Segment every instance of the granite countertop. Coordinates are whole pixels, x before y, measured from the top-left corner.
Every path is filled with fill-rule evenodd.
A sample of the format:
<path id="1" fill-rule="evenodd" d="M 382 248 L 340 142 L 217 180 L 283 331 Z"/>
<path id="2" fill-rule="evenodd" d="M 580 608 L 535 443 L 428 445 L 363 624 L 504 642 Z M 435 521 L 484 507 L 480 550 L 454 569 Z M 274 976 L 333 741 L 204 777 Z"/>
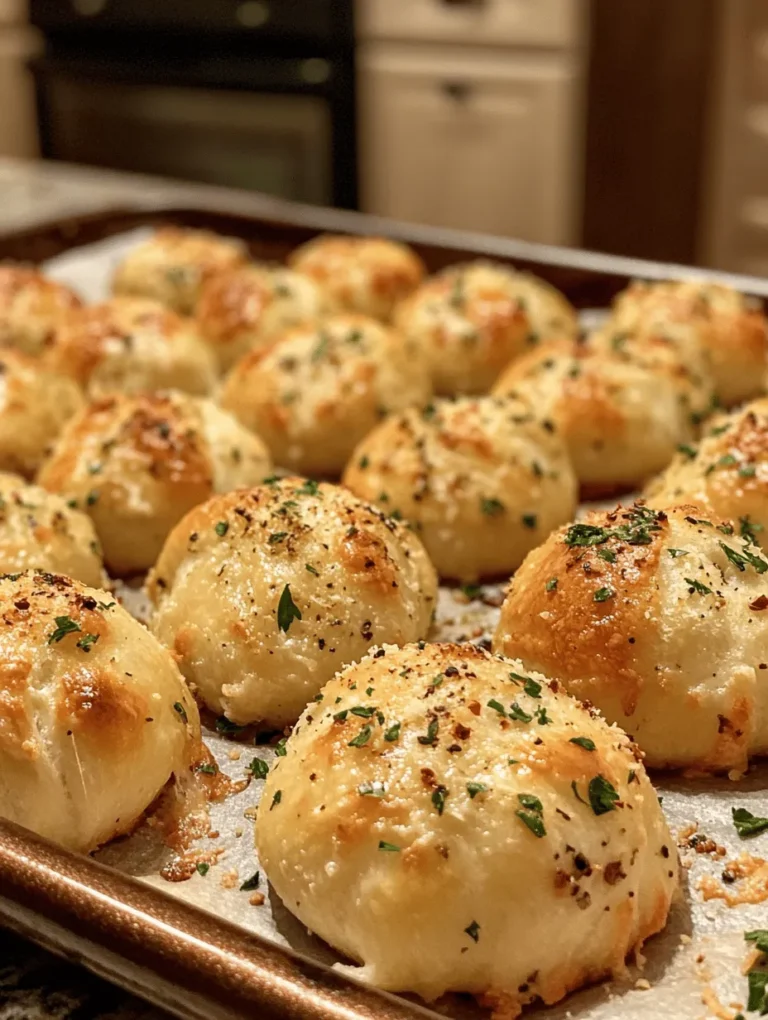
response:
<path id="1" fill-rule="evenodd" d="M 267 197 L 225 189 L 52 163 L 32 162 L 0 158 L 0 235 L 68 216 L 118 207 L 152 207 L 167 204 L 208 206 L 227 211 L 260 212 L 279 211 L 281 203 Z M 138 1020 L 169 1020 L 168 1015 L 98 978 L 76 965 L 62 960 L 0 928 L 0 1020 Z"/>

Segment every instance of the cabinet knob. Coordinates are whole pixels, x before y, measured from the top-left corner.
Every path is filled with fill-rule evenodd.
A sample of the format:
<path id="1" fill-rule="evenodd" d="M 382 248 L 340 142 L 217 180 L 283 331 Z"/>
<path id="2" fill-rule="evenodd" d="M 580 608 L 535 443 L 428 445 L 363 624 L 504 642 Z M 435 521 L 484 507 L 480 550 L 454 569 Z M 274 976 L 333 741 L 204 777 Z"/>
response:
<path id="1" fill-rule="evenodd" d="M 457 81 L 445 81 L 441 86 L 443 94 L 457 102 L 464 102 L 470 97 L 472 90 L 471 86 L 467 82 Z"/>
<path id="2" fill-rule="evenodd" d="M 266 24 L 270 17 L 270 10 L 268 4 L 263 0 L 244 0 L 236 9 L 235 14 L 235 18 L 240 25 L 247 28 L 258 28 Z"/>

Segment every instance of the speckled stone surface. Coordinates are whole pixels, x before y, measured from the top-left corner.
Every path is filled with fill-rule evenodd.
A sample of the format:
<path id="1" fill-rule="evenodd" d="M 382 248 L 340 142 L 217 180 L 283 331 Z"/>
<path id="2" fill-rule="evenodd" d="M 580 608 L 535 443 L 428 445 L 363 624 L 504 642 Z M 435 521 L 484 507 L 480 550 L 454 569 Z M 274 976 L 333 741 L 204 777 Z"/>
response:
<path id="1" fill-rule="evenodd" d="M 0 1020 L 170 1020 L 169 1015 L 127 994 L 75 965 L 58 958 L 7 932 L 0 929 Z"/>

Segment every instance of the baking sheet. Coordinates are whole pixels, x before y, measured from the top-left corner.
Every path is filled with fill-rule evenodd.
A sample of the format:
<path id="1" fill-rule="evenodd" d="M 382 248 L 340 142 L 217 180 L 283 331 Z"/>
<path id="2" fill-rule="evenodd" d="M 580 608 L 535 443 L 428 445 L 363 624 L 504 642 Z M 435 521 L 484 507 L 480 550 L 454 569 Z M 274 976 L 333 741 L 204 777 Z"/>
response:
<path id="1" fill-rule="evenodd" d="M 650 1020 L 661 1016 L 689 1020 L 707 1017 L 732 1017 L 745 1006 L 746 980 L 740 969 L 747 954 L 742 932 L 757 927 L 768 927 L 768 902 L 730 908 L 719 900 L 704 902 L 698 886 L 705 875 L 720 876 L 725 863 L 745 852 L 768 859 L 768 833 L 748 841 L 740 841 L 730 820 L 731 806 L 742 806 L 761 816 L 768 812 L 768 764 L 762 764 L 737 784 L 727 779 L 686 780 L 674 775 L 652 775 L 674 836 L 695 826 L 726 851 L 725 857 L 682 850 L 683 898 L 675 907 L 666 930 L 646 945 L 644 967 L 631 966 L 625 980 L 605 983 L 571 996 L 552 1008 L 527 1009 L 527 1014 L 541 1018 L 597 1020 Z M 97 854 L 99 860 L 200 908 L 216 914 L 324 963 L 339 964 L 335 953 L 300 924 L 270 892 L 263 875 L 259 890 L 266 897 L 262 905 L 252 903 L 253 891 L 240 891 L 240 885 L 259 869 L 253 843 L 253 819 L 263 782 L 253 779 L 246 789 L 211 808 L 211 832 L 218 835 L 198 841 L 193 850 L 211 866 L 208 872 L 177 883 L 168 882 L 159 874 L 172 855 L 149 826 L 143 826 L 130 838 L 115 842 Z M 148 233 L 143 229 L 61 255 L 45 267 L 56 278 L 71 285 L 91 301 L 105 297 L 116 261 Z M 471 601 L 458 589 L 441 589 L 433 639 L 488 641 L 495 627 L 501 590 L 493 586 Z M 234 780 L 243 780 L 254 754 L 271 761 L 275 752 L 268 746 L 256 746 L 206 730 L 206 740 L 222 771 Z M 486 1015 L 461 997 L 449 997 L 433 1007 L 441 1013 L 462 1018 Z M 140 591 L 117 585 L 119 595 L 139 618 L 146 617 L 146 606 Z"/>

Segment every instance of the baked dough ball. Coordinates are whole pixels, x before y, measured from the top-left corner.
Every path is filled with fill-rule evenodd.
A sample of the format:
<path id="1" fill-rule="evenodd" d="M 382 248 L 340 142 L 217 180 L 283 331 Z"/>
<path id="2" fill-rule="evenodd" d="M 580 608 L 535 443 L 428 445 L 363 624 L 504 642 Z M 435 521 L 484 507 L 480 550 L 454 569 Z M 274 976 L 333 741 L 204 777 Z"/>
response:
<path id="1" fill-rule="evenodd" d="M 14 350 L 0 350 L 0 469 L 18 473 L 28 478 L 33 475 L 66 422 L 82 407 L 84 401 L 81 391 L 75 382 L 52 372 L 39 360 Z"/>
<path id="2" fill-rule="evenodd" d="M 171 778 L 183 781 L 201 744 L 198 711 L 172 659 L 145 628 L 120 607 L 110 594 L 55 574 L 29 571 L 0 577 L 0 612 L 4 624 L 0 634 L 0 815 L 73 850 L 86 852 L 117 836 L 129 832 Z"/>
<path id="3" fill-rule="evenodd" d="M 13 347 L 35 357 L 42 353 L 67 313 L 81 305 L 81 300 L 71 289 L 48 278 L 33 267 L 2 264 L 0 268 L 0 346 Z"/>
<path id="4" fill-rule="evenodd" d="M 113 293 L 156 299 L 182 315 L 194 313 L 203 283 L 217 272 L 247 262 L 247 249 L 242 242 L 203 231 L 167 227 L 158 230 L 147 240 L 132 250 L 117 267 L 113 280 Z"/>
<path id="5" fill-rule="evenodd" d="M 585 522 L 563 528 L 530 554 L 511 582 L 494 642 L 494 650 L 520 658 L 527 669 L 555 672 L 569 692 L 596 705 L 608 720 L 624 727 L 640 745 L 650 766 L 716 771 L 745 769 L 749 756 L 768 752 L 768 560 L 729 523 L 700 508 L 685 505 L 657 511 L 637 503 L 631 508 L 589 513 Z"/>
<path id="6" fill-rule="evenodd" d="M 762 397 L 739 410 L 711 418 L 705 425 L 700 443 L 684 445 L 668 468 L 647 486 L 645 494 L 649 504 L 658 508 L 685 502 L 707 507 L 717 515 L 739 523 L 741 534 L 768 548 L 768 431 L 768 399 Z"/>
<path id="7" fill-rule="evenodd" d="M 193 321 L 180 316 L 153 300 L 119 297 L 71 313 L 57 333 L 47 355 L 48 363 L 52 370 L 75 378 L 94 398 L 114 392 L 132 393 L 170 388 L 199 395 L 207 395 L 215 385 L 217 373 L 215 359 L 200 336 Z"/>
<path id="8" fill-rule="evenodd" d="M 150 626 L 158 638 L 173 651 L 184 675 L 209 707 L 237 723 L 264 721 L 276 726 L 292 723 L 338 668 L 361 657 L 375 641 L 407 642 L 426 636 L 436 599 L 436 575 L 420 542 L 406 526 L 381 514 L 338 487 L 292 477 L 214 498 L 190 512 L 172 532 L 148 581 L 148 592 L 157 609 Z"/>
<path id="9" fill-rule="evenodd" d="M 103 571 L 101 549 L 92 523 L 86 514 L 71 508 L 62 497 L 52 494 L 38 486 L 25 484 L 19 476 L 0 472 L 0 569 L 5 572 L 17 572 L 32 568 L 63 574 L 95 587 L 103 587 L 107 581 Z"/>
<path id="10" fill-rule="evenodd" d="M 486 393 L 504 368 L 514 359 L 542 341 L 564 336 L 575 337 L 578 331 L 576 312 L 560 292 L 534 276 L 517 272 L 505 265 L 482 261 L 449 267 L 425 282 L 397 311 L 394 323 L 406 336 L 424 347 L 429 357 L 435 390 L 440 395 Z"/>
<path id="11" fill-rule="evenodd" d="M 350 973 L 387 990 L 416 992 L 430 1001 L 449 991 L 472 993 L 499 1016 L 516 1017 L 524 1004 L 539 999 L 552 1004 L 577 987 L 624 970 L 626 956 L 664 926 L 677 884 L 676 852 L 655 793 L 629 738 L 539 675 L 523 676 L 519 663 L 491 655 L 471 645 L 437 644 L 380 649 L 337 675 L 322 691 L 322 700 L 308 707 L 267 778 L 257 817 L 257 852 L 273 887 L 301 922 L 363 968 L 344 968 Z"/>
<path id="12" fill-rule="evenodd" d="M 553 425 L 534 405 L 518 400 L 485 397 L 438 401 L 424 410 L 409 409 L 384 421 L 358 445 L 345 471 L 344 482 L 353 492 L 408 520 L 423 541 L 441 577 L 472 581 L 482 577 L 507 576 L 550 531 L 574 516 L 577 486 L 564 446 Z"/>
<path id="13" fill-rule="evenodd" d="M 498 395 L 522 396 L 558 425 L 585 497 L 593 498 L 633 489 L 670 462 L 679 444 L 689 440 L 693 433 L 688 401 L 682 397 L 676 378 L 666 371 L 657 371 L 616 355 L 594 351 L 586 347 L 565 342 L 542 347 L 511 364 L 495 385 L 493 392 Z"/>
<path id="14" fill-rule="evenodd" d="M 270 348 L 250 352 L 234 367 L 223 389 L 220 403 L 265 440 L 276 462 L 303 474 L 339 476 L 357 443 L 389 412 L 427 404 L 432 392 L 426 360 L 419 349 L 396 332 L 367 317 L 345 314 L 326 319 L 321 325 L 309 325 L 292 330 Z"/>
<path id="15" fill-rule="evenodd" d="M 634 329 L 650 316 L 656 323 L 687 323 L 699 331 L 701 341 L 710 353 L 717 395 L 722 405 L 731 406 L 765 392 L 766 355 L 768 351 L 768 335 L 765 318 L 757 302 L 727 286 L 694 280 L 656 283 L 636 281 L 616 298 L 610 324 L 616 330 Z"/>
<path id="16" fill-rule="evenodd" d="M 290 327 L 315 322 L 328 310 L 326 297 L 320 286 L 309 277 L 280 266 L 248 265 L 220 272 L 203 285 L 196 316 L 200 332 L 211 348 L 221 370 L 227 370 L 248 351 L 264 348 Z"/>
<path id="17" fill-rule="evenodd" d="M 332 235 L 321 235 L 295 249 L 287 261 L 291 268 L 310 277 L 324 289 L 336 309 L 356 312 L 386 321 L 390 319 L 396 305 L 419 285 L 426 273 L 425 265 L 416 253 L 405 244 L 382 238 Z"/>
<path id="18" fill-rule="evenodd" d="M 270 459 L 263 443 L 210 401 L 173 392 L 131 396 L 115 395 L 94 401 L 70 422 L 40 472 L 39 483 L 48 490 L 63 494 L 91 517 L 103 546 L 106 563 L 111 572 L 120 576 L 144 571 L 154 563 L 169 532 L 187 511 L 216 492 L 223 492 L 261 479 L 270 469 Z"/>
<path id="19" fill-rule="evenodd" d="M 687 413 L 693 425 L 697 425 L 710 414 L 717 403 L 710 351 L 702 342 L 699 329 L 689 322 L 676 323 L 668 320 L 657 323 L 650 315 L 632 330 L 617 331 L 609 324 L 587 337 L 586 346 L 590 349 L 668 376 L 676 386 L 683 411 Z"/>

